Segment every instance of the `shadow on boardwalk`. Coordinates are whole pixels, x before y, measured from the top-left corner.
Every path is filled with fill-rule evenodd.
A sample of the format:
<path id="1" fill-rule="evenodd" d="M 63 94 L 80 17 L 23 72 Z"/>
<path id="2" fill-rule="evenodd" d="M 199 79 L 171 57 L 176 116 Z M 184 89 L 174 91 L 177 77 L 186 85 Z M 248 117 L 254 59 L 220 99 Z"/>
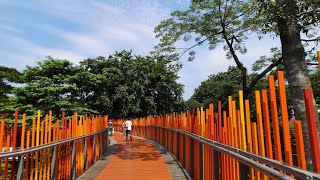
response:
<path id="1" fill-rule="evenodd" d="M 136 139 L 132 140 L 134 141 L 125 141 L 120 144 L 116 144 L 117 152 L 115 156 L 120 159 L 127 160 L 139 160 L 137 159 L 144 161 L 156 161 L 160 158 L 162 158 L 161 154 L 163 154 L 166 152 L 160 152 L 156 149 L 155 149 L 153 145 L 148 143 L 145 143 L 144 140 Z M 148 150 L 150 151 L 145 151 Z"/>

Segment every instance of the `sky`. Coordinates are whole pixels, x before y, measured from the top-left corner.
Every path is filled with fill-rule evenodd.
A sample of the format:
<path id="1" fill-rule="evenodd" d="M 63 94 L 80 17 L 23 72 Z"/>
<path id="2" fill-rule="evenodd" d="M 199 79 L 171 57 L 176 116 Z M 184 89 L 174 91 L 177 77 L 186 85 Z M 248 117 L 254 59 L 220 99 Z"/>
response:
<path id="1" fill-rule="evenodd" d="M 159 41 L 155 36 L 154 29 L 161 21 L 170 17 L 170 13 L 176 10 L 187 10 L 190 0 L 95 0 L 54 0 L 38 1 L 34 0 L 22 1 L 0 0 L 0 65 L 17 68 L 18 70 L 22 70 L 27 66 L 32 66 L 37 63 L 35 62 L 45 60 L 47 55 L 56 58 L 67 59 L 75 63 L 87 58 L 93 58 L 99 56 L 108 56 L 116 51 L 127 50 L 131 50 L 136 54 L 147 55 Z M 197 52 L 195 61 L 187 62 L 188 54 L 184 55 L 180 60 L 183 64 L 183 68 L 177 74 L 181 77 L 178 81 L 184 85 L 184 92 L 183 96 L 185 100 L 189 99 L 197 87 L 212 74 L 227 70 L 228 66 L 236 64 L 231 60 L 227 60 L 221 44 L 213 50 L 208 50 L 208 46 L 204 45 L 193 49 Z M 245 66 L 251 67 L 252 63 L 261 56 L 269 54 L 269 49 L 280 45 L 278 39 L 264 38 L 262 42 L 256 38 L 252 38 L 247 40 L 248 53 L 240 56 Z M 183 45 L 184 42 L 178 42 Z"/>

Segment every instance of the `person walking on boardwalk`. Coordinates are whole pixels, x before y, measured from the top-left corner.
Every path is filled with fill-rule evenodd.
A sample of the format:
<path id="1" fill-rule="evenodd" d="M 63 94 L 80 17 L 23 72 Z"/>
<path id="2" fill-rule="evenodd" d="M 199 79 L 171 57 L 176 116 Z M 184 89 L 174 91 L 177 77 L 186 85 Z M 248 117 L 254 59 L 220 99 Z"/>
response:
<path id="1" fill-rule="evenodd" d="M 132 123 L 128 118 L 125 122 L 126 134 L 126 142 L 128 139 L 128 135 L 130 135 L 130 139 L 132 142 L 132 136 L 131 132 L 132 128 Z"/>

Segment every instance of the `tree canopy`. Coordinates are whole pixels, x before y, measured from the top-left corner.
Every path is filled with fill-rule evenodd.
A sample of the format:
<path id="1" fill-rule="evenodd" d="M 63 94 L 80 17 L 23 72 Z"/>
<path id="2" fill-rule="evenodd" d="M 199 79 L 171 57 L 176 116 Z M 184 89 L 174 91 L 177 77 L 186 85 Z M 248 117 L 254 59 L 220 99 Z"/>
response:
<path id="1" fill-rule="evenodd" d="M 39 108 L 45 112 L 52 110 L 54 116 L 59 117 L 63 111 L 69 116 L 74 112 L 91 115 L 98 114 L 107 114 L 112 118 L 141 117 L 154 114 L 162 114 L 177 111 L 181 111 L 184 107 L 184 102 L 182 98 L 183 89 L 183 85 L 177 83 L 178 76 L 176 71 L 170 65 L 168 60 L 164 58 L 153 58 L 149 56 L 144 57 L 137 55 L 133 55 L 131 51 L 116 52 L 108 57 L 104 57 L 100 56 L 96 58 L 86 59 L 76 65 L 69 61 L 49 57 L 43 61 L 38 62 L 36 66 L 27 66 L 23 72 L 23 76 L 26 81 L 25 85 L 10 90 L 13 95 L 11 102 L 1 105 L 0 111 L 12 113 L 15 108 L 19 107 L 20 111 L 28 114 L 26 115 L 34 115 Z M 4 77 L 9 78 L 12 74 Z"/>

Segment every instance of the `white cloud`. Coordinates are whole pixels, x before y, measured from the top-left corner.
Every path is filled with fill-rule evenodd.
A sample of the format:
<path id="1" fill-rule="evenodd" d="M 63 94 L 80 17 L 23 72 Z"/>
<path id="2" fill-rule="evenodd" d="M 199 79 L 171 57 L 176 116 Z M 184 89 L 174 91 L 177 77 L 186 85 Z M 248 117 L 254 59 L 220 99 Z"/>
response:
<path id="1" fill-rule="evenodd" d="M 73 62 L 77 63 L 85 57 L 80 54 L 75 53 L 67 50 L 63 50 L 54 48 L 47 48 L 36 44 L 22 38 L 12 36 L 9 36 L 5 37 L 9 43 L 15 45 L 19 45 L 19 48 L 17 48 L 18 52 L 13 56 L 10 57 L 22 57 L 25 55 L 24 54 L 33 59 L 27 60 L 28 63 L 38 61 L 43 59 L 47 56 L 52 56 L 58 58 L 64 59 L 68 59 Z M 14 59 L 16 62 L 18 59 L 18 61 L 22 59 L 23 58 Z"/>
<path id="2" fill-rule="evenodd" d="M 59 0 L 37 1 L 30 0 L 21 2 L 13 1 L 1 2 L 3 6 L 10 8 L 21 9 L 28 13 L 22 14 L 12 12 L 14 16 L 7 16 L 5 22 L 10 22 L 17 23 L 17 26 L 7 25 L 3 23 L 0 26 L 0 31 L 4 31 L 0 37 L 4 35 L 6 40 L 1 42 L 5 45 L 0 53 L 0 60 L 1 64 L 7 64 L 11 66 L 15 62 L 17 67 L 28 64 L 33 64 L 37 61 L 42 60 L 48 55 L 59 58 L 65 58 L 77 63 L 84 58 L 102 55 L 106 56 L 116 50 L 132 49 L 134 53 L 147 54 L 158 42 L 153 31 L 154 27 L 161 21 L 169 17 L 171 11 L 186 6 L 190 1 L 181 0 L 172 2 L 179 6 L 171 9 L 163 4 L 173 3 L 169 0 L 167 2 L 161 1 L 139 0 L 133 1 L 129 0 L 117 1 L 100 1 L 96 0 L 90 1 Z M 220 45 L 214 51 L 209 51 L 206 46 L 201 46 L 196 49 L 197 53 L 196 58 L 193 62 L 187 62 L 187 54 L 183 56 L 184 65 L 179 74 L 181 78 L 178 81 L 185 85 L 185 91 L 184 98 L 187 99 L 192 95 L 195 88 L 211 74 L 226 70 L 231 65 L 235 65 L 234 60 L 226 60 L 225 53 Z M 280 42 L 267 38 L 260 41 L 254 38 L 247 40 L 248 48 L 248 53 L 239 57 L 250 70 L 251 64 L 261 55 L 269 54 L 269 49 Z M 18 24 L 23 24 L 31 29 L 36 29 L 38 33 L 47 39 L 41 39 L 42 42 L 48 39 L 55 40 L 54 44 L 48 45 L 44 43 L 39 43 L 37 36 L 26 33 Z M 188 43 L 179 42 L 179 47 L 188 47 Z"/>
<path id="3" fill-rule="evenodd" d="M 21 30 L 18 29 L 9 25 L 3 24 L 0 25 L 0 30 L 5 31 L 17 33 L 21 33 Z"/>

